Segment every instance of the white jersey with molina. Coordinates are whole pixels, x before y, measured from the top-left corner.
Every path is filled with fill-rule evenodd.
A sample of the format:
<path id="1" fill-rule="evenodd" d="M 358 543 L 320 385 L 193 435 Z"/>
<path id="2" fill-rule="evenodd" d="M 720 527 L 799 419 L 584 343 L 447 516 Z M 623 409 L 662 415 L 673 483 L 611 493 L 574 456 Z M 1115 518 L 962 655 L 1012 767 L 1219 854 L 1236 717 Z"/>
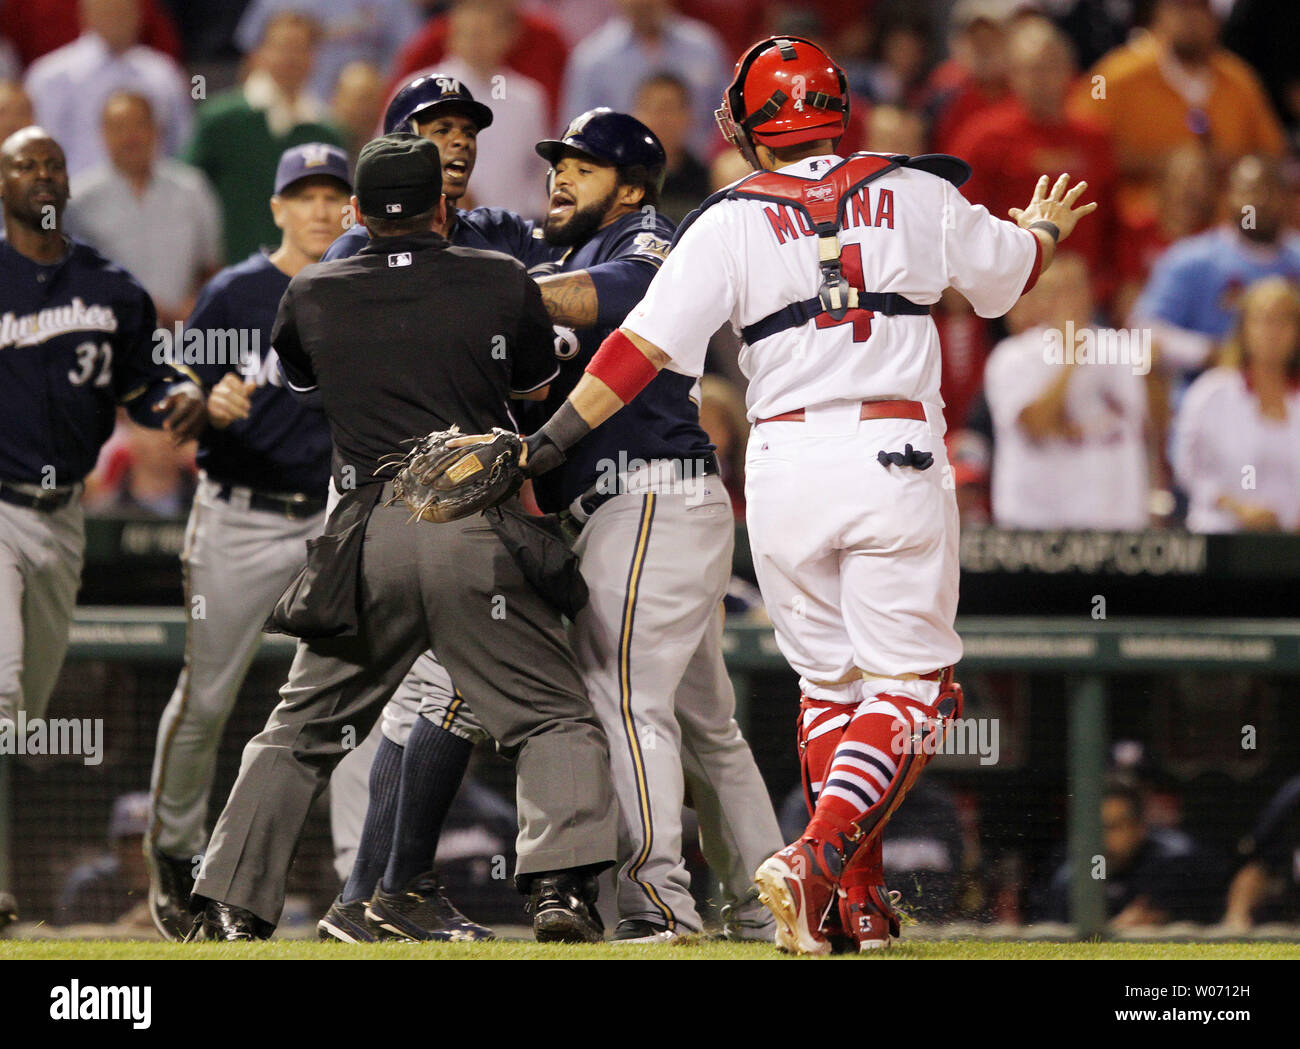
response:
<path id="1" fill-rule="evenodd" d="M 984 206 L 971 206 L 947 180 L 915 169 L 899 168 L 867 184 L 848 205 L 840 236 L 842 269 L 849 282 L 868 292 L 897 293 L 920 305 L 934 304 L 949 285 L 964 294 L 981 317 L 997 317 L 1008 311 L 1037 275 L 1041 253 L 1036 236 L 1011 222 L 992 217 Z M 807 219 L 795 208 L 766 201 L 727 199 L 712 206 L 686 231 L 623 326 L 665 351 L 675 372 L 700 376 L 709 338 L 726 321 L 738 331 L 793 303 L 816 296 L 821 284 L 817 238 Z M 832 325 L 826 315 L 742 347 L 739 365 L 748 379 L 747 408 L 750 421 L 836 401 L 899 398 L 926 402 L 933 431 L 942 435 L 939 339 L 932 319 L 923 315 L 885 316 L 858 310 Z M 779 170 L 813 180 L 823 178 L 842 158 L 830 155 L 807 158 Z"/>

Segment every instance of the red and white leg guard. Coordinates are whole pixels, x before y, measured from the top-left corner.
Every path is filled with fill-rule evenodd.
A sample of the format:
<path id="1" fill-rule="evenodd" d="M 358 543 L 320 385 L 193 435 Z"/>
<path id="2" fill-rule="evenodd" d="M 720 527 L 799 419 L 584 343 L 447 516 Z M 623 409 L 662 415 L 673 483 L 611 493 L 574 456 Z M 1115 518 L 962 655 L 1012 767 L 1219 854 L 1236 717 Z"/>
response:
<path id="1" fill-rule="evenodd" d="M 930 706 L 900 694 L 878 693 L 855 706 L 853 716 L 840 732 L 840 738 L 817 796 L 812 818 L 803 837 L 833 845 L 842 856 L 842 868 L 834 873 L 839 881 L 860 863 L 864 865 L 852 881 L 859 884 L 869 876 L 873 884 L 883 884 L 880 863 L 879 836 L 923 770 L 943 744 L 945 732 L 962 711 L 962 691 L 949 667 L 941 678 L 939 693 Z M 805 776 L 816 770 L 813 761 L 805 759 Z M 810 735 L 819 719 L 810 719 Z M 802 752 L 809 753 L 812 739 Z"/>

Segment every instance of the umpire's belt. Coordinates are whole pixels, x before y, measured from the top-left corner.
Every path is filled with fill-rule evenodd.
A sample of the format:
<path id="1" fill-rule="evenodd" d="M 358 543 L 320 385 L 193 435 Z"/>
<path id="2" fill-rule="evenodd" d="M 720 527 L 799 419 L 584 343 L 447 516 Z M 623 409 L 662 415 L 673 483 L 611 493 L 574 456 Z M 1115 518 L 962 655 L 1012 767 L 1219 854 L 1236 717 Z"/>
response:
<path id="1" fill-rule="evenodd" d="M 82 485 L 73 485 L 62 488 L 44 489 L 36 485 L 22 484 L 0 481 L 0 502 L 35 510 L 44 513 L 51 513 L 69 504 L 81 491 Z"/>
<path id="2" fill-rule="evenodd" d="M 669 490 L 685 481 L 720 474 L 720 467 L 716 455 L 711 452 L 695 457 L 679 459 L 657 459 L 646 463 L 644 467 L 620 472 L 615 490 L 610 491 L 602 478 L 570 504 L 569 509 L 578 523 L 584 523 L 602 504 L 619 495 Z"/>
<path id="3" fill-rule="evenodd" d="M 304 493 L 277 493 L 265 492 L 226 483 L 219 483 L 213 493 L 216 498 L 226 502 L 247 500 L 247 505 L 250 509 L 279 514 L 294 519 L 308 518 L 323 512 L 327 502 L 325 497 L 310 496 Z"/>

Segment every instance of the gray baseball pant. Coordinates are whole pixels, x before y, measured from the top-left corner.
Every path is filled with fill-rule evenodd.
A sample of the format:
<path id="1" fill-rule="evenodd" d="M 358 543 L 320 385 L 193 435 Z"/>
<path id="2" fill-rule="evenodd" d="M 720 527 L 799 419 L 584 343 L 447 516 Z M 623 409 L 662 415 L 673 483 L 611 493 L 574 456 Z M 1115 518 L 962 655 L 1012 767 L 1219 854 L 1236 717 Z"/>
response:
<path id="1" fill-rule="evenodd" d="M 77 498 L 66 505 L 49 513 L 0 502 L 0 719 L 16 720 L 19 709 L 30 719 L 43 717 L 66 654 L 84 556 L 84 514 Z"/>
<path id="2" fill-rule="evenodd" d="M 206 815 L 222 733 L 262 638 L 261 627 L 281 594 L 305 563 L 305 541 L 322 533 L 325 513 L 299 519 L 248 507 L 247 496 L 235 491 L 229 501 L 217 499 L 218 483 L 202 477 L 191 509 L 182 556 L 187 622 L 184 665 L 159 725 L 152 775 L 151 843 L 166 855 L 185 859 L 202 853 L 207 842 Z"/>
<path id="3" fill-rule="evenodd" d="M 701 845 L 712 870 L 721 879 L 724 903 L 739 903 L 750 896 L 752 871 L 784 844 L 767 789 L 734 719 L 735 695 L 723 660 L 721 603 L 731 572 L 735 526 L 726 490 L 716 475 L 698 479 L 691 491 L 618 495 L 597 508 L 575 544 L 591 599 L 574 622 L 571 640 L 594 706 L 610 740 L 613 776 L 621 813 L 617 894 L 619 919 L 644 919 L 665 928 L 696 932 L 701 926 L 682 856 L 681 808 L 686 795 L 699 816 Z"/>

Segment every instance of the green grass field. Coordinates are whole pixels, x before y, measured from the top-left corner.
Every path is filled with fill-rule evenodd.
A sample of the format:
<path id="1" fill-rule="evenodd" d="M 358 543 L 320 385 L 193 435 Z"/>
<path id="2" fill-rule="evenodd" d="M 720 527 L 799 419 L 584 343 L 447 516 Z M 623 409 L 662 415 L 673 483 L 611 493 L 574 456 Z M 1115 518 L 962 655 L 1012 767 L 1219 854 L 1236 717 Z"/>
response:
<path id="1" fill-rule="evenodd" d="M 178 944 L 144 941 L 75 940 L 0 940 L 0 960 L 186 960 L 190 959 L 305 960 L 405 960 L 733 960 L 742 961 L 795 960 L 767 945 L 700 941 L 661 945 L 545 945 L 515 940 L 473 944 L 409 944 L 351 945 L 295 940 L 281 940 L 251 944 Z M 978 939 L 905 943 L 888 951 L 831 960 L 893 961 L 946 959 L 963 960 L 1213 960 L 1300 960 L 1300 943 L 1251 942 L 1245 943 L 1102 942 L 1060 943 L 1041 941 L 1002 942 Z"/>

